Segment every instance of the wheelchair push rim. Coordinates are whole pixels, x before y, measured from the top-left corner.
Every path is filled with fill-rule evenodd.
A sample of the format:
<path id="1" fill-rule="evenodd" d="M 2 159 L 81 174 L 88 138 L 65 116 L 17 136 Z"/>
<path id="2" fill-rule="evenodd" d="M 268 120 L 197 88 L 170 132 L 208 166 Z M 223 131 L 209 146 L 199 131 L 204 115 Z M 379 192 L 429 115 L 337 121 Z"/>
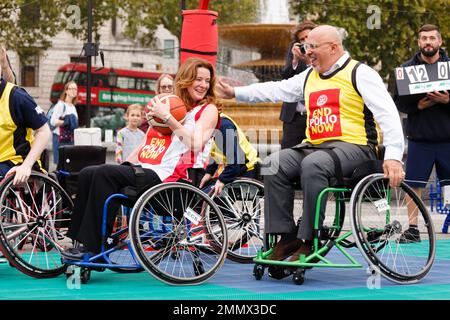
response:
<path id="1" fill-rule="evenodd" d="M 129 232 L 131 245 L 138 261 L 147 271 L 163 282 L 173 285 L 190 285 L 203 283 L 214 275 L 224 262 L 226 255 L 227 232 L 224 220 L 219 209 L 210 197 L 195 187 L 182 183 L 173 182 L 161 184 L 148 190 L 139 198 L 134 207 L 131 215 Z M 211 221 L 218 221 L 215 225 L 211 227 Z M 213 229 L 214 236 L 210 234 Z"/>
<path id="2" fill-rule="evenodd" d="M 227 227 L 228 239 L 228 249 L 227 258 L 233 261 L 241 263 L 252 263 L 258 252 L 264 244 L 264 221 L 262 212 L 263 208 L 264 194 L 264 186 L 261 182 L 251 179 L 241 178 L 225 185 L 221 194 L 213 197 L 213 199 L 221 211 Z"/>
<path id="3" fill-rule="evenodd" d="M 432 220 L 423 202 L 412 189 L 404 181 L 398 188 L 390 188 L 388 179 L 381 174 L 373 174 L 360 181 L 353 191 L 351 199 L 351 225 L 356 243 L 361 253 L 371 268 L 372 273 L 378 273 L 393 282 L 403 284 L 416 283 L 430 271 L 435 257 L 435 234 Z M 402 242 L 401 237 L 403 232 L 408 229 L 408 204 L 417 213 L 421 242 Z"/>
<path id="4" fill-rule="evenodd" d="M 12 184 L 14 176 L 10 176 L 4 179 L 0 188 L 0 248 L 11 265 L 27 275 L 38 278 L 47 278 L 54 277 L 64 272 L 67 267 L 62 263 L 60 253 L 71 241 L 66 235 L 73 207 L 72 201 L 65 191 L 52 179 L 40 172 L 32 172 L 27 182 L 16 186 Z"/>

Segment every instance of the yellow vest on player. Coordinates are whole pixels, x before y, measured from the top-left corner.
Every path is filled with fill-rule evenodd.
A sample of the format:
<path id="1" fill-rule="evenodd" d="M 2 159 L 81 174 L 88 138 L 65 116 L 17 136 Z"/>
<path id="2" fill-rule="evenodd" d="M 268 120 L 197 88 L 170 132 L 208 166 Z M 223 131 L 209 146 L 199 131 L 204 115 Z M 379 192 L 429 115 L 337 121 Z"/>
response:
<path id="1" fill-rule="evenodd" d="M 306 77 L 304 90 L 305 104 L 308 116 L 305 142 L 309 142 L 313 144 L 318 144 L 332 140 L 337 140 L 360 145 L 378 145 L 380 140 L 379 127 L 374 118 L 372 113 L 365 105 L 363 100 L 356 87 L 356 72 L 359 62 L 349 58 L 344 65 L 330 75 L 325 76 L 311 69 Z"/>
<path id="2" fill-rule="evenodd" d="M 238 140 L 239 148 L 243 151 L 245 155 L 247 171 L 253 170 L 255 165 L 259 160 L 256 149 L 252 146 L 248 140 L 245 135 L 235 121 L 225 114 L 221 112 L 220 117 L 225 118 L 232 122 L 235 127 L 238 134 Z M 227 158 L 223 151 L 216 145 L 216 142 L 214 142 L 211 151 L 211 156 L 219 165 L 216 176 L 220 175 L 224 168 L 227 164 Z"/>
<path id="3" fill-rule="evenodd" d="M 12 108 L 10 104 L 11 93 L 15 85 L 7 82 L 3 92 L 0 92 L 0 162 L 10 161 L 15 165 L 22 163 L 30 151 L 33 140 L 33 130 L 30 128 L 18 127 L 11 112 Z"/>

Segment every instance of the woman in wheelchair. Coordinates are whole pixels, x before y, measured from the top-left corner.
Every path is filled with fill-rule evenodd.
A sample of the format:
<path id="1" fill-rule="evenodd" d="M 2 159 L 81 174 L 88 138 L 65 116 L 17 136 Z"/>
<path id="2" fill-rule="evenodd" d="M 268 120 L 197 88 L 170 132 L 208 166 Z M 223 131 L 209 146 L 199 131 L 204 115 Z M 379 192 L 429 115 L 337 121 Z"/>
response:
<path id="1" fill-rule="evenodd" d="M 164 120 L 172 130 L 172 134 L 164 136 L 152 128 L 149 129 L 143 142 L 126 160 L 131 163 L 137 163 L 142 169 L 127 165 L 105 165 L 88 167 L 81 171 L 79 177 L 79 190 L 84 190 L 77 195 L 68 235 L 72 239 L 80 243 L 80 246 L 66 249 L 62 254 L 65 258 L 72 260 L 82 260 L 87 253 L 100 253 L 102 242 L 101 237 L 103 204 L 110 195 L 115 193 L 127 186 L 136 186 L 138 178 L 136 172 L 140 171 L 146 188 L 162 183 L 188 179 L 187 170 L 206 158 L 210 151 L 212 134 L 218 123 L 218 110 L 215 105 L 215 97 L 214 87 L 217 80 L 213 66 L 207 61 L 196 58 L 190 58 L 182 64 L 176 76 L 175 83 L 175 94 L 183 100 L 188 111 L 183 124 L 171 116 L 169 106 L 160 102 L 159 97 L 154 98 L 147 116 L 155 116 Z M 111 232 L 117 206 L 108 206 L 108 227 Z"/>
<path id="2" fill-rule="evenodd" d="M 205 174 L 201 180 L 199 187 L 203 189 L 207 194 L 214 187 L 214 194 L 220 194 L 225 184 L 232 182 L 238 177 L 256 178 L 255 165 L 259 160 L 257 152 L 247 139 L 245 135 L 232 118 L 222 112 L 220 115 L 220 129 L 216 133 L 214 137 L 214 143 L 211 150 L 210 159 L 210 163 L 205 170 Z M 216 175 L 218 179 L 211 179 L 215 177 Z"/>

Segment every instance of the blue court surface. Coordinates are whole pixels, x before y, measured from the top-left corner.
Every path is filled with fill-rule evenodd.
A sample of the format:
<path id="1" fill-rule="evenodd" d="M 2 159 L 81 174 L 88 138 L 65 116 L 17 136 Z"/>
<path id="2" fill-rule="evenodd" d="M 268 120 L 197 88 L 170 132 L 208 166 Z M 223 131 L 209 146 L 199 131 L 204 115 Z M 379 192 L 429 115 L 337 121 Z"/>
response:
<path id="1" fill-rule="evenodd" d="M 86 285 L 69 283 L 64 275 L 50 279 L 34 279 L 22 274 L 7 264 L 0 264 L 0 300 L 7 300 L 199 300 L 363 300 L 450 300 L 450 240 L 438 240 L 436 259 L 431 271 L 420 283 L 412 285 L 399 285 L 384 279 L 370 276 L 367 267 L 354 269 L 317 268 L 306 271 L 306 279 L 303 285 L 295 285 L 290 277 L 280 280 L 271 279 L 266 273 L 260 281 L 255 280 L 252 274 L 253 264 L 239 264 L 227 260 L 217 274 L 206 283 L 195 286 L 172 286 L 162 283 L 146 272 L 131 274 L 120 274 L 108 270 L 104 272 L 92 272 L 91 279 Z M 356 248 L 349 251 L 362 265 L 367 266 Z M 340 256 L 334 248 L 326 257 L 339 262 Z"/>

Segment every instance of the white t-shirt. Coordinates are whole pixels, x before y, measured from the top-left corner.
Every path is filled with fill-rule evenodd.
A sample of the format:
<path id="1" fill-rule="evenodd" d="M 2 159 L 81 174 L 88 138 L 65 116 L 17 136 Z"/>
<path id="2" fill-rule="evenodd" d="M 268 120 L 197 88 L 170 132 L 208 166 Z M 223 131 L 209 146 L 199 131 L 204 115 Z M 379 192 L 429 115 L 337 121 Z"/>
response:
<path id="1" fill-rule="evenodd" d="M 78 118 L 76 107 L 72 104 L 67 103 L 61 100 L 60 99 L 54 107 L 54 110 L 51 117 L 50 121 L 51 125 L 55 126 L 56 122 L 59 118 L 64 116 L 66 115 L 73 114 Z M 52 132 L 58 135 L 59 135 L 60 131 L 60 127 L 56 127 Z"/>

